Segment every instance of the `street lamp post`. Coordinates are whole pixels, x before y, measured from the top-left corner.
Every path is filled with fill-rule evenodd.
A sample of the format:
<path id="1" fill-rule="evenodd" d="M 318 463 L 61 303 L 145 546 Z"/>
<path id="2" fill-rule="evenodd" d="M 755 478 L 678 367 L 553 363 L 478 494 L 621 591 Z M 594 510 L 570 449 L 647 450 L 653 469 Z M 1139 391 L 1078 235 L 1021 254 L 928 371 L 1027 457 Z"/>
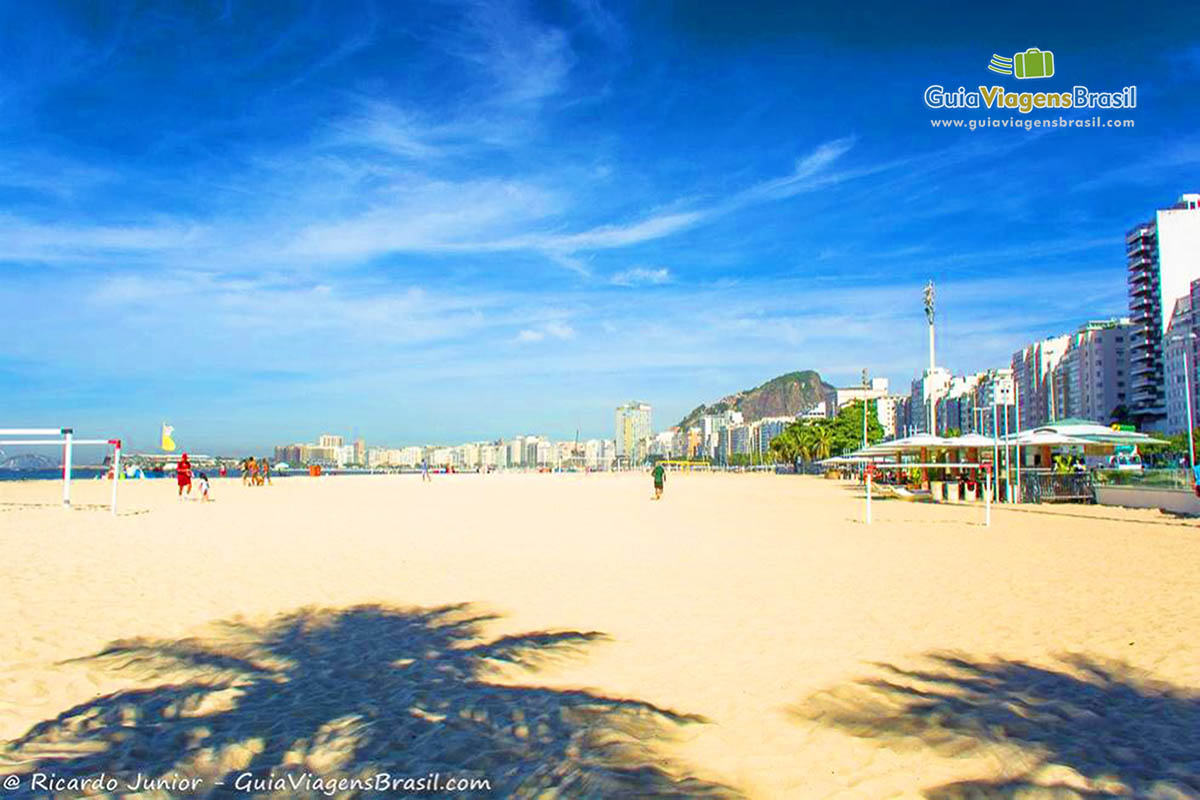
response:
<path id="1" fill-rule="evenodd" d="M 864 368 L 862 372 L 863 402 L 863 448 L 865 449 L 868 445 L 868 427 L 867 420 L 868 406 L 867 391 L 869 386 L 868 377 L 868 371 Z"/>
<path id="2" fill-rule="evenodd" d="M 931 279 L 924 288 L 924 309 L 929 328 L 929 355 L 930 359 L 929 376 L 931 381 L 935 365 L 935 293 L 933 281 Z M 929 397 L 929 431 L 930 435 L 936 435 L 936 400 L 926 386 L 926 393 Z"/>

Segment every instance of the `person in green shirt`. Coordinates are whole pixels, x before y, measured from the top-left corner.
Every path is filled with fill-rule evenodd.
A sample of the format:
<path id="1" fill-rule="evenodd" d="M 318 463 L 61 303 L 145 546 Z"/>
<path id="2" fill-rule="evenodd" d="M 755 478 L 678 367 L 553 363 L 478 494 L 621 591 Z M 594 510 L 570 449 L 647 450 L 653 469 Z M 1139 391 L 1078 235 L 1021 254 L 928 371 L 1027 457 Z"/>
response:
<path id="1" fill-rule="evenodd" d="M 664 487 L 665 477 L 665 469 L 661 463 L 656 463 L 652 471 L 655 493 L 655 500 L 661 499 Z"/>

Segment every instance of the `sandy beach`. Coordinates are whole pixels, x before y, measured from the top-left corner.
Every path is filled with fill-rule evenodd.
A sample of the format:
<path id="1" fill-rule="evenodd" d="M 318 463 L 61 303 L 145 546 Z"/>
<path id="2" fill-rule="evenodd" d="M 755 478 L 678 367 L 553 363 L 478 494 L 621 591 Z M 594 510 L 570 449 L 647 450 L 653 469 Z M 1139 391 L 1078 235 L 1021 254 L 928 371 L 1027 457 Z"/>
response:
<path id="1" fill-rule="evenodd" d="M 493 789 L 461 796 L 739 796 L 777 798 L 1200 796 L 1200 532 L 1196 523 L 1151 512 L 1072 506 L 1029 511 L 997 508 L 987 529 L 980 509 L 879 501 L 869 528 L 855 486 L 816 478 L 763 475 L 671 475 L 660 503 L 645 475 L 441 475 L 423 486 L 418 476 L 287 478 L 261 489 L 215 480 L 212 503 L 177 502 L 173 481 L 122 484 L 123 515 L 52 507 L 59 483 L 0 483 L 0 743 L 0 773 L 21 783 L 9 796 L 34 796 L 33 775 L 192 776 L 198 787 L 143 796 L 322 796 L 314 789 L 217 786 L 239 774 L 471 776 L 489 779 Z M 106 502 L 107 482 L 77 481 L 73 493 L 80 504 Z"/>

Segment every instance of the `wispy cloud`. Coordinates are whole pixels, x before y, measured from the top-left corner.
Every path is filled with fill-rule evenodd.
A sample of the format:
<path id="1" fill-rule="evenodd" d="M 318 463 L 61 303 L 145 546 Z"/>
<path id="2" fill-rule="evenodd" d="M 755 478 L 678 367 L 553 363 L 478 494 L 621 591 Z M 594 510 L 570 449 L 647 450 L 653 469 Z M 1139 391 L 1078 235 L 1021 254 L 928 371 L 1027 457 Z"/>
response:
<path id="1" fill-rule="evenodd" d="M 661 285 L 669 282 L 671 278 L 669 270 L 665 268 L 654 268 L 636 267 L 613 274 L 609 280 L 613 285 L 630 287 L 641 285 Z"/>
<path id="2" fill-rule="evenodd" d="M 517 343 L 530 343 L 543 341 L 548 338 L 560 340 L 568 340 L 575 337 L 576 331 L 568 324 L 560 320 L 552 320 L 534 328 L 527 328 L 520 330 L 516 337 Z"/>

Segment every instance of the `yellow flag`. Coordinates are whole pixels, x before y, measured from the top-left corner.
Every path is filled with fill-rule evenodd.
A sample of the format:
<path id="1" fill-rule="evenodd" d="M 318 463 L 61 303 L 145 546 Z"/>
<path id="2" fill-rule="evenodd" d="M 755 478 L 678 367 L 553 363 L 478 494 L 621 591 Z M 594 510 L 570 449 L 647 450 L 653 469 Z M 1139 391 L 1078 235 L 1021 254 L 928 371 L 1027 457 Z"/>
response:
<path id="1" fill-rule="evenodd" d="M 161 436 L 161 450 L 169 452 L 174 451 L 176 446 L 172 436 L 174 428 L 163 422 Z"/>

